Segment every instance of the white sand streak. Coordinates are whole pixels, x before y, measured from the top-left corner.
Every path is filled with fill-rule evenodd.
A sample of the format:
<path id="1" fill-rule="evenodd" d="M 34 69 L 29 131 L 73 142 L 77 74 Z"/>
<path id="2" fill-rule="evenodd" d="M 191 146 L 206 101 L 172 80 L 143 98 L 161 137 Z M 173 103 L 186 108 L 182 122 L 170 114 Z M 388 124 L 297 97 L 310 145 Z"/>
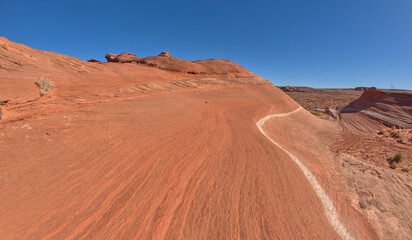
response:
<path id="1" fill-rule="evenodd" d="M 322 188 L 317 181 L 315 177 L 296 157 L 279 144 L 270 138 L 263 130 L 263 126 L 266 121 L 272 118 L 277 117 L 282 117 L 290 115 L 295 113 L 302 109 L 302 107 L 300 107 L 293 111 L 285 113 L 279 114 L 275 114 L 269 115 L 263 118 L 256 123 L 257 126 L 263 135 L 267 138 L 274 144 L 288 154 L 293 161 L 298 165 L 303 172 L 306 177 L 309 181 L 312 187 L 322 203 L 325 214 L 328 220 L 332 226 L 341 238 L 346 240 L 353 239 L 339 220 L 337 212 L 332 202 L 325 192 Z"/>

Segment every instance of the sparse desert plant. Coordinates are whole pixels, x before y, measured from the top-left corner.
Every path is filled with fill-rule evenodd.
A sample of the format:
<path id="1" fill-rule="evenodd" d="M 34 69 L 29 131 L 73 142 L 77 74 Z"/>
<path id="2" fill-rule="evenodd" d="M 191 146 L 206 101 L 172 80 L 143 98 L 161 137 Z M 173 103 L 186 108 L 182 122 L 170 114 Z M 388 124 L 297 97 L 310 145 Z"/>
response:
<path id="1" fill-rule="evenodd" d="M 408 172 L 410 171 L 406 168 L 402 168 L 401 171 L 404 172 Z"/>
<path id="2" fill-rule="evenodd" d="M 321 116 L 322 114 L 318 112 L 310 112 L 315 116 Z"/>
<path id="3" fill-rule="evenodd" d="M 385 133 L 385 131 L 381 129 L 381 130 L 378 131 L 378 135 L 384 135 Z"/>
<path id="4" fill-rule="evenodd" d="M 394 138 L 400 138 L 400 133 L 397 131 L 395 131 L 391 133 L 391 136 Z"/>
<path id="5" fill-rule="evenodd" d="M 396 153 L 392 159 L 394 162 L 398 163 L 402 162 L 403 158 L 403 157 L 402 153 L 398 152 L 399 153 Z"/>
<path id="6" fill-rule="evenodd" d="M 396 128 L 396 126 L 394 125 L 390 128 L 393 130 L 397 129 Z"/>
<path id="7" fill-rule="evenodd" d="M 394 161 L 393 161 L 390 166 L 391 169 L 396 169 L 397 167 L 397 163 Z"/>
<path id="8" fill-rule="evenodd" d="M 39 87 L 40 95 L 40 96 L 44 96 L 45 95 L 53 88 L 52 83 L 50 80 L 44 77 L 39 77 L 35 82 L 35 84 Z"/>

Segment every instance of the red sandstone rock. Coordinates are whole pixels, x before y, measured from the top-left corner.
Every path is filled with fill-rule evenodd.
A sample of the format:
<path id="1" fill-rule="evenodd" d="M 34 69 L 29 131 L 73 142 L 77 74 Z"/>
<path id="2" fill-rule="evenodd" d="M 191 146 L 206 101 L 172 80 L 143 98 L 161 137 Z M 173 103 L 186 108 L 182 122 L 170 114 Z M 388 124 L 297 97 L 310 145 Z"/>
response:
<path id="1" fill-rule="evenodd" d="M 231 61 L 215 59 L 195 61 L 187 61 L 171 57 L 155 56 L 141 59 L 132 54 L 106 55 L 109 63 L 95 64 L 56 53 L 40 51 L 0 38 L 0 91 L 3 98 L 12 100 L 0 123 L 0 149 L 2 178 L 0 196 L 0 212 L 2 216 L 0 235 L 2 239 L 24 239 L 31 238 L 54 239 L 220 239 L 243 238 L 256 239 L 267 238 L 290 239 L 340 239 L 326 217 L 322 204 L 305 175 L 286 153 L 267 139 L 257 128 L 256 122 L 269 114 L 290 112 L 300 107 L 297 103 L 273 85 Z M 347 186 L 344 176 L 334 169 L 339 162 L 334 161 L 329 146 L 339 134 L 339 129 L 334 123 L 321 120 L 302 110 L 293 115 L 270 120 L 264 127 L 268 135 L 304 161 L 305 166 L 314 173 L 319 183 L 332 200 L 343 223 L 353 235 L 361 239 L 377 239 L 375 231 L 348 199 Z M 47 77 L 55 84 L 52 98 L 40 98 L 38 90 L 32 83 L 39 77 Z M 135 61 L 141 64 L 123 64 Z"/>
<path id="2" fill-rule="evenodd" d="M 106 58 L 108 62 L 128 63 L 137 62 L 143 59 L 139 57 L 137 57 L 133 54 L 129 53 L 124 53 L 116 55 L 114 54 L 109 54 L 111 53 L 107 54 L 106 54 L 105 58 Z"/>
<path id="3" fill-rule="evenodd" d="M 157 56 L 165 57 L 169 57 L 170 59 L 171 55 L 167 52 L 162 52 Z"/>

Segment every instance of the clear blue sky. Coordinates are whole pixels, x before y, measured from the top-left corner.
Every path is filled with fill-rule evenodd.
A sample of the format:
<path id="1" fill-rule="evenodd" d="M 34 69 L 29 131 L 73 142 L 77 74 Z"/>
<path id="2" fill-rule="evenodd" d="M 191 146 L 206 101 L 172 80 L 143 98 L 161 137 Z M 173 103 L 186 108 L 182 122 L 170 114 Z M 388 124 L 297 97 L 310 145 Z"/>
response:
<path id="1" fill-rule="evenodd" d="M 103 1 L 77 1 L 32 1 L 0 0 L 0 35 L 16 42 L 23 43 L 33 48 L 61 53 L 85 60 L 93 58 L 103 60 L 106 53 L 117 53 L 130 52 L 142 57 L 168 51 L 175 57 L 190 60 L 217 58 L 229 59 L 279 86 L 286 85 L 321 87 L 336 87 L 375 86 L 388 89 L 392 84 L 397 88 L 412 89 L 412 0 L 335 0 L 233 1 L 171 1 Z"/>

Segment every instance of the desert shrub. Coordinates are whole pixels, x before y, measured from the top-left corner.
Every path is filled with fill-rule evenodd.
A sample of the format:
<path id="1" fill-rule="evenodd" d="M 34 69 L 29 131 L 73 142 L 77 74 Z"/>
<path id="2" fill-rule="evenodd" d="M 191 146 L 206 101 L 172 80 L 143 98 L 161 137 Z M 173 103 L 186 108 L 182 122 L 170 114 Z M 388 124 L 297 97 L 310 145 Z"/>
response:
<path id="1" fill-rule="evenodd" d="M 394 138 L 400 138 L 400 133 L 397 131 L 395 131 L 391 133 L 391 136 Z"/>
<path id="2" fill-rule="evenodd" d="M 318 112 L 310 112 L 315 116 L 322 116 L 322 114 Z"/>
<path id="3" fill-rule="evenodd" d="M 396 153 L 392 159 L 393 161 L 397 163 L 402 162 L 403 158 L 403 157 L 402 153 Z"/>
<path id="4" fill-rule="evenodd" d="M 401 171 L 404 172 L 408 172 L 410 171 L 406 168 L 402 168 Z"/>
<path id="5" fill-rule="evenodd" d="M 52 83 L 50 80 L 44 77 L 39 77 L 35 82 L 35 83 L 39 88 L 40 92 L 40 96 L 44 96 L 47 93 L 53 88 Z"/>
<path id="6" fill-rule="evenodd" d="M 393 130 L 397 129 L 396 128 L 396 126 L 394 125 L 390 128 Z"/>
<path id="7" fill-rule="evenodd" d="M 384 130 L 379 130 L 378 133 L 378 135 L 384 135 L 385 131 L 384 133 Z"/>
<path id="8" fill-rule="evenodd" d="M 397 167 L 397 163 L 394 161 L 393 161 L 390 166 L 391 169 L 396 169 Z"/>

